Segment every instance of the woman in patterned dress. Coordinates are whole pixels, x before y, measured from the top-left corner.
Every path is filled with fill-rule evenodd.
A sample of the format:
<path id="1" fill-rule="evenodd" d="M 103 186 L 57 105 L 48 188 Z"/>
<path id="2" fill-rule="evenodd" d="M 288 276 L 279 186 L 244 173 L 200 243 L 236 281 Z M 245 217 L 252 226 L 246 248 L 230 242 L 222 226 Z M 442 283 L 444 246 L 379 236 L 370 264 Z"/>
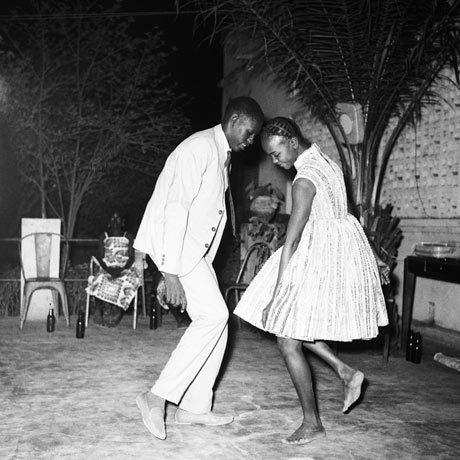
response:
<path id="1" fill-rule="evenodd" d="M 101 235 L 99 247 L 99 256 L 94 258 L 98 266 L 94 275 L 89 277 L 88 282 L 87 292 L 96 297 L 96 310 L 94 316 L 94 322 L 103 326 L 114 327 L 121 321 L 123 314 L 128 308 L 134 297 L 141 282 L 141 277 L 137 268 L 133 266 L 134 259 L 133 236 L 128 232 L 124 231 L 123 221 L 119 213 L 115 211 L 108 224 L 108 231 Z"/>
<path id="2" fill-rule="evenodd" d="M 287 170 L 294 166 L 297 172 L 292 185 L 292 208 L 284 246 L 274 253 L 262 268 L 244 294 L 235 311 L 238 316 L 257 327 L 277 336 L 278 344 L 295 387 L 303 410 L 303 421 L 299 428 L 283 442 L 294 444 L 305 444 L 325 435 L 315 401 L 310 367 L 302 352 L 302 345 L 324 359 L 336 372 L 343 382 L 345 395 L 343 413 L 360 397 L 364 374 L 338 359 L 324 341 L 351 341 L 357 339 L 370 339 L 377 336 L 379 327 L 388 323 L 378 266 L 372 250 L 358 221 L 348 213 L 345 187 L 342 173 L 337 164 L 323 154 L 316 144 L 312 144 L 303 137 L 297 125 L 290 119 L 278 117 L 267 122 L 261 133 L 262 147 L 272 158 L 275 164 Z"/>

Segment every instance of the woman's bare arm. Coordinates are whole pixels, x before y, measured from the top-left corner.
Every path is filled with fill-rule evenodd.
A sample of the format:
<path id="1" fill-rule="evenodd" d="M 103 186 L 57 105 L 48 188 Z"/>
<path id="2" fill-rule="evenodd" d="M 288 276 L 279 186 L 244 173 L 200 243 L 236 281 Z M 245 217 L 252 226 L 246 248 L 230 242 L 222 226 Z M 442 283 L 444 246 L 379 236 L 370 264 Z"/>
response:
<path id="1" fill-rule="evenodd" d="M 273 294 L 274 298 L 277 291 L 284 272 L 292 256 L 297 248 L 304 228 L 310 216 L 313 199 L 316 193 L 316 187 L 309 179 L 301 178 L 295 181 L 292 188 L 292 209 L 290 218 L 288 224 L 285 243 L 282 250 L 277 279 Z M 262 324 L 265 328 L 268 313 L 272 305 L 273 299 L 263 311 L 262 318 Z"/>
<path id="2" fill-rule="evenodd" d="M 292 188 L 292 210 L 287 229 L 286 238 L 282 251 L 278 275 L 274 293 L 275 294 L 283 273 L 298 245 L 304 228 L 309 218 L 311 210 L 313 199 L 316 193 L 316 188 L 310 180 L 304 178 L 300 178 L 295 181 Z"/>

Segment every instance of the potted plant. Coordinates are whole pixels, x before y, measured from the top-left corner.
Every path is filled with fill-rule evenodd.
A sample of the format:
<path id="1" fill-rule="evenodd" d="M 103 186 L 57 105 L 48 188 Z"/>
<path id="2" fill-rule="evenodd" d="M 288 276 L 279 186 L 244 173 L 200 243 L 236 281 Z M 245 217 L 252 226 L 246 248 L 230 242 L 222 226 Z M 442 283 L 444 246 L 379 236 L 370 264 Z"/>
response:
<path id="1" fill-rule="evenodd" d="M 271 222 L 274 218 L 279 208 L 284 202 L 284 195 L 279 188 L 270 183 L 260 186 L 256 186 L 252 181 L 245 189 L 245 191 L 249 201 L 249 209 L 251 216 L 254 216 L 267 223 Z"/>

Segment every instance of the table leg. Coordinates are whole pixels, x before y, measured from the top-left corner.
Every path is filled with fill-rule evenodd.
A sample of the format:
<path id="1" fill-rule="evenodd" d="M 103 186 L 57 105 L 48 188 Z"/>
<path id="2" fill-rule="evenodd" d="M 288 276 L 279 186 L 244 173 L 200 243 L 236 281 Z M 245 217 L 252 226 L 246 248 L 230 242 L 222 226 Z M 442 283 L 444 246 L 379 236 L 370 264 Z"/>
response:
<path id="1" fill-rule="evenodd" d="M 404 266 L 403 296 L 402 316 L 401 339 L 401 349 L 405 351 L 406 345 L 411 323 L 413 307 L 413 302 L 415 287 L 416 275 L 408 271 L 408 261 L 405 259 Z"/>

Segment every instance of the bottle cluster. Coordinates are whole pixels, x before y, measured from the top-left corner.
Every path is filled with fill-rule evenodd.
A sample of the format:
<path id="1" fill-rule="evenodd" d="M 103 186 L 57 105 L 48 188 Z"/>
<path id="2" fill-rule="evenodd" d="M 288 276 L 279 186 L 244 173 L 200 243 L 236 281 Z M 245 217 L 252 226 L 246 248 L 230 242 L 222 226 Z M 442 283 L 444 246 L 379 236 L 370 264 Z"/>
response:
<path id="1" fill-rule="evenodd" d="M 84 338 L 85 332 L 85 320 L 83 311 L 79 310 L 78 317 L 76 323 L 76 339 L 80 339 Z M 55 331 L 56 321 L 56 317 L 54 313 L 54 308 L 50 308 L 47 316 L 46 325 L 46 329 L 48 333 L 52 333 Z"/>
<path id="2" fill-rule="evenodd" d="M 406 352 L 406 360 L 418 364 L 421 362 L 422 352 L 422 338 L 421 333 L 410 330 L 410 332 L 407 343 Z"/>

